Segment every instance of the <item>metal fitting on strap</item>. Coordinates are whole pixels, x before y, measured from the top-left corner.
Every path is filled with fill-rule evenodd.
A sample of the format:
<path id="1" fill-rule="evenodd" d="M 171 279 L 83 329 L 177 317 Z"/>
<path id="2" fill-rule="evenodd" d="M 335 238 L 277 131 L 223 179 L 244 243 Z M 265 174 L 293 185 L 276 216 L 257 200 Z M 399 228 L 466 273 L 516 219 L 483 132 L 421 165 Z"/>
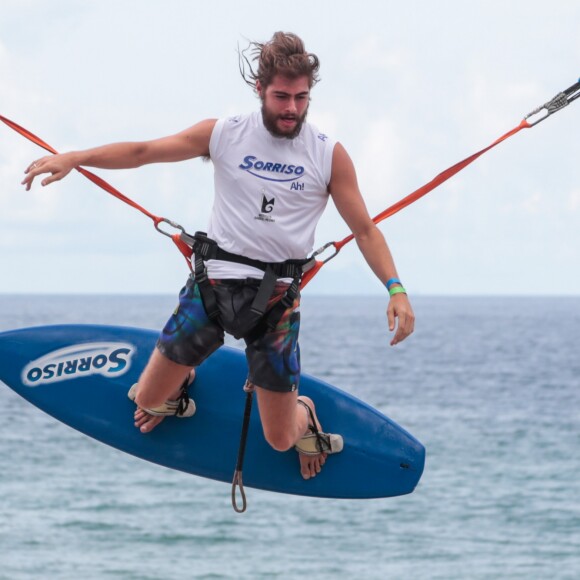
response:
<path id="1" fill-rule="evenodd" d="M 559 93 L 549 101 L 533 110 L 523 118 L 526 120 L 533 116 L 534 116 L 543 111 L 545 114 L 534 121 L 529 123 L 530 126 L 534 126 L 544 120 L 549 116 L 562 109 L 575 100 L 580 96 L 580 79 L 579 81 L 567 89 Z"/>

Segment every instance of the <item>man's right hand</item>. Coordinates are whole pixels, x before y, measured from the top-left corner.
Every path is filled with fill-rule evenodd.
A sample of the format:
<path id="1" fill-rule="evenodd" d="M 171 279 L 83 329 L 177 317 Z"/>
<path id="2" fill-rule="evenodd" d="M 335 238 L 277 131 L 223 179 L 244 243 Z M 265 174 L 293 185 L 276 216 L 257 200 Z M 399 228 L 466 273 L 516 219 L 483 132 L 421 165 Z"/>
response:
<path id="1" fill-rule="evenodd" d="M 68 175 L 72 169 L 76 166 L 73 153 L 63 153 L 44 157 L 31 163 L 25 171 L 26 176 L 22 183 L 28 192 L 29 191 L 35 178 L 42 174 L 49 173 L 52 174 L 41 181 L 41 185 L 45 186 L 53 182 L 61 179 Z"/>

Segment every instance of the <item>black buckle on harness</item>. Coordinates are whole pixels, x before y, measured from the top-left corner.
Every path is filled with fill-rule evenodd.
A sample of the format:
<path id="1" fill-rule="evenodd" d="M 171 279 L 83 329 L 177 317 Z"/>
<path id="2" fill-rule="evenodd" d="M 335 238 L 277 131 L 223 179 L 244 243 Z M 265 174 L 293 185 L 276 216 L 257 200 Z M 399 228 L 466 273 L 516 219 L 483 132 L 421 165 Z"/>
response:
<path id="1" fill-rule="evenodd" d="M 216 259 L 218 255 L 219 249 L 217 242 L 207 236 L 206 232 L 196 232 L 193 237 L 186 234 L 188 240 L 184 240 L 191 245 L 195 255 L 204 260 Z M 182 234 L 182 240 L 184 237 Z"/>

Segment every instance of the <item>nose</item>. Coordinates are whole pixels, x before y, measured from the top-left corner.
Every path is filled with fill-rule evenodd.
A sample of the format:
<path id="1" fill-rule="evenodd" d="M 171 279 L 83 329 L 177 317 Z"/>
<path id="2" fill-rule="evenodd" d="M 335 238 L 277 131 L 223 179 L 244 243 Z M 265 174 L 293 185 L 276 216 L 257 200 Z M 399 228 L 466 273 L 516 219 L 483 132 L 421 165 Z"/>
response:
<path id="1" fill-rule="evenodd" d="M 286 111 L 293 114 L 296 114 L 298 109 L 297 108 L 297 104 L 296 99 L 291 97 L 292 98 L 289 98 L 287 102 Z"/>

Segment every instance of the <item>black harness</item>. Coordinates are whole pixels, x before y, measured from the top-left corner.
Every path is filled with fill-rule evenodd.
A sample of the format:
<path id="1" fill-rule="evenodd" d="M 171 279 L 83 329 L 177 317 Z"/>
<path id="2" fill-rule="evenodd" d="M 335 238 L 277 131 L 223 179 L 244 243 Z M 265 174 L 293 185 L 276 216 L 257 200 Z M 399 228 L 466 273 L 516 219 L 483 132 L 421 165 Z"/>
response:
<path id="1" fill-rule="evenodd" d="M 262 270 L 265 274 L 259 285 L 258 290 L 249 310 L 241 321 L 239 335 L 234 335 L 237 339 L 244 338 L 248 343 L 252 342 L 269 330 L 275 328 L 285 311 L 293 304 L 299 293 L 300 285 L 303 273 L 311 267 L 315 261 L 311 258 L 287 260 L 283 262 L 266 262 L 231 253 L 219 247 L 217 242 L 208 237 L 205 232 L 197 232 L 192 236 L 183 232 L 180 237 L 187 244 L 192 248 L 195 256 L 194 263 L 194 276 L 199 288 L 204 307 L 208 317 L 221 326 L 219 305 L 212 285 L 208 277 L 205 262 L 213 259 L 243 264 Z M 268 304 L 274 292 L 276 283 L 279 278 L 292 278 L 292 282 L 281 299 L 268 309 Z"/>

